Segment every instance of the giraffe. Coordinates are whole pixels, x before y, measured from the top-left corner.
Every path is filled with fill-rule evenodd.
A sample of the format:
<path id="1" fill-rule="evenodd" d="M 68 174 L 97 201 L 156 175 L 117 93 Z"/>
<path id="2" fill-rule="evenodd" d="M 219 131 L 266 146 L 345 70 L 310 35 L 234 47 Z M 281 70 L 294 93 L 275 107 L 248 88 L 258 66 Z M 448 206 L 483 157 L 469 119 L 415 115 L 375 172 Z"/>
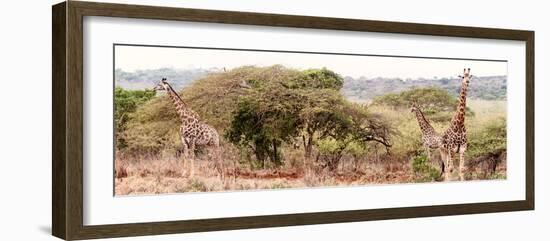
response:
<path id="1" fill-rule="evenodd" d="M 414 101 L 411 105 L 411 112 L 415 114 L 417 120 L 422 133 L 422 142 L 425 149 L 427 153 L 427 159 L 430 160 L 431 158 L 431 149 L 438 149 L 441 145 L 441 137 L 435 130 L 431 125 L 424 115 L 417 103 Z M 442 160 L 440 160 L 440 164 L 441 172 L 442 174 L 444 172 L 445 166 Z"/>
<path id="2" fill-rule="evenodd" d="M 471 77 L 470 72 L 470 68 L 464 69 L 463 76 L 459 76 L 462 80 L 460 95 L 458 99 L 459 102 L 455 114 L 452 119 L 451 124 L 447 130 L 443 133 L 441 141 L 440 152 L 442 159 L 445 163 L 445 181 L 450 180 L 454 168 L 453 165 L 453 155 L 458 152 L 459 156 L 459 177 L 461 181 L 463 181 L 465 168 L 464 163 L 464 154 L 467 148 L 467 141 L 465 123 L 465 114 L 467 91 Z"/>
<path id="3" fill-rule="evenodd" d="M 191 109 L 187 105 L 170 85 L 166 80 L 166 78 L 163 78 L 154 88 L 155 91 L 166 91 L 174 106 L 181 122 L 179 132 L 183 148 L 184 168 L 185 169 L 186 158 L 190 157 L 190 171 L 189 177 L 194 177 L 194 164 L 195 154 L 194 152 L 196 147 L 206 147 L 215 151 L 216 164 L 216 168 L 221 177 L 223 178 L 223 169 L 222 162 L 220 158 L 220 152 L 219 135 L 216 129 L 200 120 L 200 116 Z"/>

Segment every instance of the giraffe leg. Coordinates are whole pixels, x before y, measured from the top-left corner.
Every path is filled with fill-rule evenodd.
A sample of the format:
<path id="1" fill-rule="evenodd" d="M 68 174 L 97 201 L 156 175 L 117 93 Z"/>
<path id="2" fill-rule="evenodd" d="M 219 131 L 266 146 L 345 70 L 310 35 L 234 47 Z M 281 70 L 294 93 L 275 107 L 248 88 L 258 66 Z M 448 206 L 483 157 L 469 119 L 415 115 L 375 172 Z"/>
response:
<path id="1" fill-rule="evenodd" d="M 445 167 L 445 163 L 443 159 L 440 159 L 439 161 L 440 169 L 440 173 L 441 173 L 440 177 L 445 173 L 446 169 Z"/>
<path id="2" fill-rule="evenodd" d="M 441 150 L 440 152 L 442 165 L 446 167 L 442 168 L 444 173 L 444 181 L 449 181 L 450 179 L 450 175 L 449 171 L 450 169 L 448 165 L 448 160 L 449 156 L 447 151 L 445 150 Z"/>
<path id="3" fill-rule="evenodd" d="M 440 163 L 438 163 L 440 167 L 440 177 L 442 177 L 444 175 L 445 171 L 445 157 L 443 152 L 441 150 L 439 153 L 440 155 L 438 160 L 436 160 Z"/>
<path id="4" fill-rule="evenodd" d="M 225 172 L 224 165 L 223 161 L 221 157 L 221 153 L 219 145 L 215 147 L 215 149 L 216 161 L 219 166 L 219 170 L 220 174 L 222 180 L 225 180 Z"/>
<path id="5" fill-rule="evenodd" d="M 465 170 L 464 161 L 464 154 L 466 150 L 466 147 L 460 147 L 459 154 L 460 159 L 459 162 L 459 173 L 460 181 L 464 181 L 464 174 Z"/>
<path id="6" fill-rule="evenodd" d="M 195 140 L 191 140 L 189 144 L 189 153 L 190 159 L 189 157 L 190 165 L 190 173 L 189 177 L 192 178 L 193 178 L 194 174 L 194 170 L 195 154 Z"/>
<path id="7" fill-rule="evenodd" d="M 216 170 L 217 174 L 218 177 L 222 179 L 223 182 L 224 178 L 224 175 L 222 162 L 221 161 L 220 150 L 219 146 L 215 145 L 214 145 L 209 148 L 210 161 L 213 161 L 215 170 Z"/>
<path id="8" fill-rule="evenodd" d="M 182 135 L 181 140 L 183 149 L 182 153 L 183 159 L 183 170 L 184 170 L 182 175 L 185 176 L 186 174 L 186 167 L 188 155 L 188 146 L 186 141 L 184 137 Z"/>
<path id="9" fill-rule="evenodd" d="M 446 174 L 445 179 L 446 181 L 450 181 L 451 180 L 452 172 L 454 171 L 454 167 L 453 158 L 451 151 L 447 151 L 446 154 Z"/>
<path id="10" fill-rule="evenodd" d="M 427 162 L 429 162 L 431 158 L 431 154 L 430 149 L 428 146 L 425 146 L 426 151 L 427 155 Z"/>

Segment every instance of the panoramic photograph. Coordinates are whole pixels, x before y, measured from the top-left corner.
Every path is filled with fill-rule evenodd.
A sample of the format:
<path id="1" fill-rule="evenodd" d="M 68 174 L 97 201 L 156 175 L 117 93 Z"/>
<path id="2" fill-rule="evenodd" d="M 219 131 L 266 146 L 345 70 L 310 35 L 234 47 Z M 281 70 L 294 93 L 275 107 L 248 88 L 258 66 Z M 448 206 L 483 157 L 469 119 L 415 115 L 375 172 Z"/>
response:
<path id="1" fill-rule="evenodd" d="M 506 179 L 507 135 L 507 62 L 499 60 L 436 58 L 421 56 L 393 56 L 347 53 L 292 52 L 288 51 L 130 45 L 116 44 L 114 50 L 114 162 L 114 196 L 302 188 L 417 183 L 436 183 Z"/>

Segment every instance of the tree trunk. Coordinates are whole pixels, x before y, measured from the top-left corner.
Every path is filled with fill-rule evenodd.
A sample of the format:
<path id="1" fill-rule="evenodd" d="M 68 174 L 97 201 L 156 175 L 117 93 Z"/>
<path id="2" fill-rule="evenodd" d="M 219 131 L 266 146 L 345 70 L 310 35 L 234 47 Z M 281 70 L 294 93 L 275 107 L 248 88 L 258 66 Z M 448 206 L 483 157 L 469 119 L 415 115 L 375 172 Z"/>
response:
<path id="1" fill-rule="evenodd" d="M 272 140 L 272 151 L 270 151 L 270 158 L 273 164 L 276 164 L 274 165 L 278 166 L 282 164 L 280 158 L 278 154 L 278 144 L 276 140 Z"/>
<path id="2" fill-rule="evenodd" d="M 272 141 L 273 149 L 273 156 L 272 160 L 273 162 L 277 162 L 278 161 L 277 158 L 278 160 L 277 155 L 277 145 L 275 141 L 275 140 Z"/>
<path id="3" fill-rule="evenodd" d="M 261 167 L 264 168 L 265 168 L 265 161 L 267 157 L 266 156 L 265 147 L 258 143 L 257 144 L 256 142 L 255 147 L 253 150 L 256 157 L 257 162 L 260 163 Z"/>
<path id="4" fill-rule="evenodd" d="M 306 140 L 306 138 L 303 134 L 302 138 L 304 143 L 304 157 L 307 159 L 309 159 L 311 156 L 313 144 L 313 135 L 312 133 L 308 133 L 308 136 Z"/>

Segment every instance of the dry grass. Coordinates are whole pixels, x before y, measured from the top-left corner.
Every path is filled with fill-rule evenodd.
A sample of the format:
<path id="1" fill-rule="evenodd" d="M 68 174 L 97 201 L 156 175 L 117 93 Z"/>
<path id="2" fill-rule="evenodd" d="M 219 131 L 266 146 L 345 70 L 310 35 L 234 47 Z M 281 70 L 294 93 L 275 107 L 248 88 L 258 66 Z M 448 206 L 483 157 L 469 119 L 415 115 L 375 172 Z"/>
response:
<path id="1" fill-rule="evenodd" d="M 154 159 L 133 161 L 116 159 L 115 190 L 116 195 L 133 195 L 148 194 L 219 191 L 264 189 L 298 188 L 335 186 L 343 186 L 377 184 L 384 183 L 404 183 L 409 181 L 409 167 L 405 164 L 396 164 L 390 165 L 380 164 L 364 165 L 357 170 L 352 170 L 351 165 L 347 167 L 344 161 L 335 173 L 331 173 L 326 170 L 320 170 L 314 167 L 310 168 L 295 165 L 276 169 L 252 170 L 248 167 L 226 165 L 225 176 L 223 180 L 218 174 L 213 164 L 203 160 L 197 160 L 195 164 L 195 177 L 189 178 L 182 162 L 174 159 Z"/>
<path id="2" fill-rule="evenodd" d="M 352 169 L 352 165 L 343 160 L 337 171 L 331 173 L 326 170 L 320 170 L 314 166 L 309 168 L 299 167 L 285 167 L 277 169 L 252 170 L 248 167 L 238 166 L 226 166 L 224 180 L 219 176 L 213 164 L 203 160 L 198 160 L 195 164 L 195 176 L 191 178 L 187 175 L 182 162 L 174 159 L 151 159 L 130 162 L 126 160 L 117 160 L 115 178 L 115 195 L 133 195 L 174 193 L 230 191 L 243 190 L 294 188 L 346 186 L 406 183 L 419 182 L 411 170 L 410 163 L 393 161 L 387 162 L 366 162 Z M 485 168 L 475 167 L 469 171 L 469 180 L 503 179 L 506 177 L 506 164 L 499 164 L 494 173 L 488 172 Z"/>

